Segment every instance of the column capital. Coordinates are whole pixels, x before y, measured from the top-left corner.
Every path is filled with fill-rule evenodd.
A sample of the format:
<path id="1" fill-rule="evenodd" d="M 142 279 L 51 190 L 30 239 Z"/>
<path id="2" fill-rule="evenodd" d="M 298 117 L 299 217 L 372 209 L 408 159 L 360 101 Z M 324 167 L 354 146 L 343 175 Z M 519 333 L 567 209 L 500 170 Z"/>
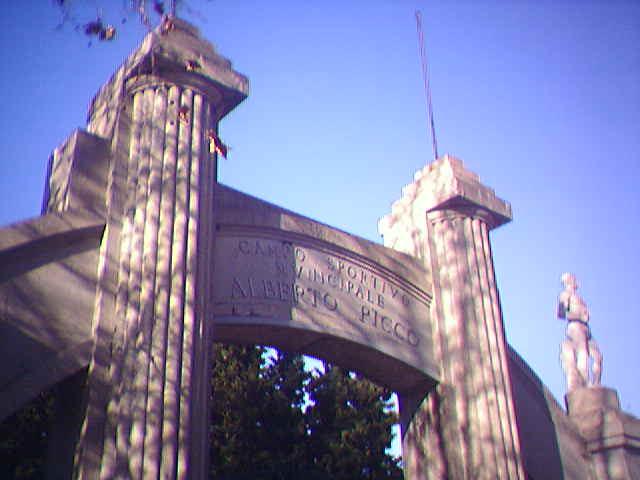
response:
<path id="1" fill-rule="evenodd" d="M 203 94 L 215 109 L 216 122 L 220 120 L 246 98 L 249 92 L 249 81 L 245 76 L 234 70 L 230 61 L 218 53 L 213 45 L 201 37 L 197 28 L 178 18 L 167 17 L 159 27 L 149 32 L 139 47 L 133 51 L 105 85 L 100 89 L 91 102 L 88 114 L 88 129 L 91 133 L 108 138 L 112 136 L 118 111 L 124 105 L 123 96 L 138 88 L 152 85 L 173 84 L 194 89 Z"/>
<path id="2" fill-rule="evenodd" d="M 497 197 L 494 190 L 482 184 L 477 174 L 466 169 L 462 161 L 450 155 L 444 155 L 415 173 L 413 182 L 403 188 L 401 198 L 393 203 L 391 213 L 383 217 L 379 223 L 379 231 L 385 238 L 385 244 L 389 237 L 394 237 L 395 230 L 407 222 L 414 225 L 419 225 L 426 214 L 431 218 L 441 218 L 445 211 L 450 215 L 477 216 L 485 220 L 491 230 L 512 220 L 511 207 L 509 203 Z"/>
<path id="3" fill-rule="evenodd" d="M 463 213 L 481 210 L 486 212 L 494 221 L 489 223 L 492 229 L 508 222 L 512 219 L 511 207 L 509 203 L 497 197 L 494 190 L 482 184 L 477 174 L 466 169 L 462 161 L 450 155 L 446 155 L 426 166 L 414 180 L 419 184 L 422 195 L 426 195 L 425 206 L 427 213 L 445 210 L 454 210 Z"/>

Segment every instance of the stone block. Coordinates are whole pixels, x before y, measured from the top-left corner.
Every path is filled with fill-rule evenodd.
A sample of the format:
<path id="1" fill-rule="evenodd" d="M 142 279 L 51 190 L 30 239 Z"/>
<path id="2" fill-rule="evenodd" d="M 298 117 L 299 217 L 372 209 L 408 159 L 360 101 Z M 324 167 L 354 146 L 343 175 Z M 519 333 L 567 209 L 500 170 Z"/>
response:
<path id="1" fill-rule="evenodd" d="M 611 409 L 620 410 L 620 404 L 616 390 L 599 386 L 594 387 L 580 388 L 568 393 L 565 397 L 565 400 L 568 414 L 575 418 L 583 415 L 588 415 L 604 409 Z"/>
<path id="2" fill-rule="evenodd" d="M 640 470 L 640 420 L 621 411 L 618 396 L 615 390 L 604 387 L 586 387 L 577 389 L 566 395 L 565 399 L 567 406 L 569 417 L 580 433 L 585 443 L 586 449 L 590 454 L 596 478 L 604 480 L 630 480 L 637 477 Z"/>
<path id="3" fill-rule="evenodd" d="M 47 177 L 43 202 L 42 213 L 59 212 L 70 210 L 85 210 L 104 216 L 106 212 L 106 197 L 107 175 L 110 153 L 109 141 L 82 130 L 75 130 L 64 143 L 53 152 L 49 160 L 49 173 Z"/>
<path id="4" fill-rule="evenodd" d="M 66 212 L 54 213 L 8 226 L 0 230 L 0 365 L 0 419 L 4 418 L 41 391 L 88 365 L 93 343 L 91 329 L 97 277 L 97 251 L 104 225 L 101 218 L 85 213 Z"/>

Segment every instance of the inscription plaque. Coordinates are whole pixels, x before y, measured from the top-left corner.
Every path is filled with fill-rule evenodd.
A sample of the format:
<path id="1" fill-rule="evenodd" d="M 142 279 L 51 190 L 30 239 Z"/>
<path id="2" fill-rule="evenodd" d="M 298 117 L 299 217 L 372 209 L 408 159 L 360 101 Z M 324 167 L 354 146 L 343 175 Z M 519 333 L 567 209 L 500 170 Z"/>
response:
<path id="1" fill-rule="evenodd" d="M 217 237 L 214 273 L 215 325 L 268 325 L 300 330 L 286 330 L 282 335 L 299 337 L 298 342 L 290 338 L 286 343 L 298 351 L 308 351 L 306 343 L 317 343 L 317 338 L 302 333 L 311 331 L 359 344 L 400 360 L 429 375 L 433 374 L 431 359 L 431 333 L 429 325 L 429 296 L 418 288 L 372 261 L 314 238 L 290 238 L 284 231 L 276 237 L 272 232 L 265 236 L 221 232 Z"/>

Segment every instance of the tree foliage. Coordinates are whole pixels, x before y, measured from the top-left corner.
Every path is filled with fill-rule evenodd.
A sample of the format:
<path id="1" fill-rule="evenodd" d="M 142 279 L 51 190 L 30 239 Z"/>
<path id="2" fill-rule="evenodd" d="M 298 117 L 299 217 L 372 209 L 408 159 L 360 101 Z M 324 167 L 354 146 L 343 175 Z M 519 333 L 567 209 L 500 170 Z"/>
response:
<path id="1" fill-rule="evenodd" d="M 212 413 L 210 447 L 212 478 L 284 478 L 277 475 L 304 461 L 305 422 L 302 408 L 304 401 L 303 385 L 307 382 L 309 376 L 304 370 L 301 358 L 279 353 L 278 357 L 268 356 L 264 347 L 218 346 L 216 350 L 212 384 Z"/>
<path id="2" fill-rule="evenodd" d="M 113 2 L 109 0 L 96 0 L 92 1 L 82 0 L 53 0 L 61 16 L 60 27 L 70 23 L 76 31 L 81 32 L 90 38 L 102 41 L 109 41 L 116 38 L 117 30 L 116 24 L 124 24 L 132 17 L 136 17 L 139 22 L 147 28 L 151 28 L 152 24 L 157 22 L 166 15 L 175 15 L 179 5 L 184 3 L 180 0 L 130 0 L 122 2 L 120 8 L 113 8 Z"/>
<path id="3" fill-rule="evenodd" d="M 263 347 L 219 346 L 217 350 L 212 384 L 213 406 L 211 440 L 211 477 L 225 479 L 335 479 L 364 479 L 403 478 L 398 459 L 385 452 L 391 441 L 391 427 L 396 422 L 395 414 L 390 410 L 391 392 L 338 367 L 325 364 L 324 371 L 306 372 L 302 357 L 283 353 L 267 354 Z"/>
<path id="4" fill-rule="evenodd" d="M 390 411 L 391 392 L 338 367 L 325 364 L 323 369 L 310 372 L 305 369 L 303 357 L 256 346 L 217 345 L 211 383 L 212 406 L 210 426 L 210 477 L 219 480 L 290 480 L 302 478 L 306 480 L 335 479 L 402 479 L 399 460 L 386 452 L 391 443 L 391 427 L 396 420 L 394 412 Z M 0 424 L 0 479 L 23 479 L 44 478 L 44 472 L 48 435 L 55 399 L 53 392 L 45 392 Z"/>
<path id="5" fill-rule="evenodd" d="M 53 412 L 54 396 L 49 390 L 37 396 L 33 401 L 0 423 L 0 479 L 25 479 L 44 478 L 44 467 L 50 420 Z"/>
<path id="6" fill-rule="evenodd" d="M 314 380 L 311 385 L 310 392 L 312 407 L 307 410 L 308 418 L 311 455 L 314 464 L 326 473 L 326 477 L 338 480 L 358 478 L 366 479 L 403 478 L 397 460 L 385 452 L 391 442 L 391 428 L 396 421 L 395 414 L 390 411 L 392 392 L 376 385 L 336 366 L 325 365 L 325 373 Z"/>

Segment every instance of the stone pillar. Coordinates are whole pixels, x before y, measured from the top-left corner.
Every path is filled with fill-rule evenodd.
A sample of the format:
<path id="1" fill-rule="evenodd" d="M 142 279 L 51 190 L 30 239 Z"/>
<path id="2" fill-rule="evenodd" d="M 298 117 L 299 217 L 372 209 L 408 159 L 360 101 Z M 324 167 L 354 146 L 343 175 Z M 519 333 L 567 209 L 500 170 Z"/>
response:
<path id="1" fill-rule="evenodd" d="M 89 131 L 111 139 L 112 152 L 107 190 L 107 224 L 100 251 L 99 281 L 93 325 L 96 344 L 89 370 L 88 403 L 76 457 L 76 476 L 87 479 L 106 478 L 205 478 L 208 447 L 207 430 L 211 331 L 204 313 L 211 310 L 213 242 L 214 227 L 213 194 L 216 177 L 215 157 L 209 150 L 210 137 L 217 131 L 217 122 L 245 96 L 247 84 L 244 78 L 230 69 L 230 63 L 216 54 L 211 45 L 200 39 L 195 28 L 174 18 L 149 35 L 94 100 L 90 114 Z"/>
<path id="2" fill-rule="evenodd" d="M 639 478 L 640 472 L 640 420 L 623 412 L 620 407 L 618 395 L 615 390 L 599 386 L 578 388 L 568 393 L 565 397 L 568 415 L 584 440 L 586 452 L 590 455 L 594 477 L 598 480 L 628 480 Z"/>
<path id="3" fill-rule="evenodd" d="M 511 216 L 510 205 L 496 197 L 492 190 L 482 185 L 476 175 L 466 170 L 459 160 L 445 155 L 416 174 L 415 181 L 404 189 L 402 198 L 393 205 L 392 213 L 381 221 L 380 229 L 386 245 L 420 257 L 431 270 L 434 288 L 434 307 L 432 313 L 436 354 L 440 363 L 442 383 L 414 410 L 417 401 L 401 394 L 401 414 L 404 418 L 403 441 L 403 457 L 407 466 L 406 477 L 412 480 L 427 478 L 488 479 L 503 478 L 524 479 L 507 359 L 504 330 L 488 231 L 509 221 Z"/>

